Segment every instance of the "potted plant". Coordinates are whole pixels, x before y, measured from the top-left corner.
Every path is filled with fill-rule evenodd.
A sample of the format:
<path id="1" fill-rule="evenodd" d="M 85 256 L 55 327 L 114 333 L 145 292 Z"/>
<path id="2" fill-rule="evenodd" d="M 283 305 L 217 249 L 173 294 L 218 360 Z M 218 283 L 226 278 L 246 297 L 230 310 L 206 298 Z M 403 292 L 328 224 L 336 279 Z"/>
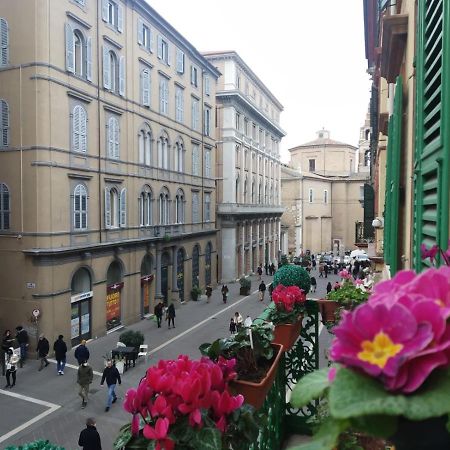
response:
<path id="1" fill-rule="evenodd" d="M 196 285 L 194 285 L 192 289 L 190 295 L 191 293 L 191 298 L 193 301 L 197 301 L 199 296 L 202 294 L 202 290 Z"/>
<path id="2" fill-rule="evenodd" d="M 240 287 L 240 295 L 242 295 L 246 296 L 250 294 L 251 285 L 251 281 L 247 277 L 243 276 L 239 279 Z"/>
<path id="3" fill-rule="evenodd" d="M 394 443 L 397 450 L 414 450 L 419 449 L 448 450 L 450 446 L 449 422 L 450 410 L 450 346 L 450 267 L 431 268 L 418 275 L 411 271 L 399 271 L 393 279 L 377 284 L 367 302 L 344 314 L 340 324 L 334 328 L 335 337 L 329 354 L 336 366 L 329 369 L 314 372 L 304 377 L 295 388 L 290 402 L 296 407 L 301 407 L 314 398 L 326 397 L 329 407 L 329 419 L 323 423 L 315 438 L 324 450 L 334 448 L 340 434 L 350 428 L 375 436 L 387 437 Z"/>
<path id="4" fill-rule="evenodd" d="M 273 325 L 269 323 L 263 323 L 246 328 L 227 338 L 217 340 L 212 343 L 202 344 L 199 348 L 202 354 L 217 362 L 221 357 L 230 360 L 236 359 L 236 366 L 237 378 L 230 383 L 231 389 L 235 392 L 243 395 L 246 403 L 251 403 L 257 410 L 261 407 L 269 390 L 273 383 L 279 361 L 282 354 L 282 346 L 273 342 Z"/>
<path id="5" fill-rule="evenodd" d="M 192 360 L 187 356 L 180 355 L 177 360 L 160 360 L 157 365 L 150 367 L 136 389 L 128 389 L 124 403 L 124 409 L 133 415 L 132 422 L 122 428 L 114 444 L 114 449 L 178 449 L 193 450 L 204 448 L 215 450 L 244 450 L 257 439 L 261 420 L 250 405 L 243 405 L 244 400 L 241 395 L 234 396 L 230 393 L 229 384 L 236 376 L 234 359 L 227 361 L 221 358 L 216 362 L 204 357 L 199 360 Z"/>
<path id="6" fill-rule="evenodd" d="M 275 326 L 273 342 L 283 345 L 283 351 L 289 351 L 300 335 L 304 310 L 304 306 L 306 299 L 305 292 L 297 286 L 290 286 L 286 287 L 280 284 L 275 287 L 272 293 L 272 299 L 274 306 L 270 309 L 268 318 Z"/>
<path id="7" fill-rule="evenodd" d="M 34 441 L 29 443 L 23 444 L 20 445 L 20 447 L 14 446 L 9 446 L 4 449 L 7 450 L 64 450 L 64 448 L 50 443 L 48 440 L 37 440 L 39 441 Z"/>
<path id="8" fill-rule="evenodd" d="M 284 265 L 276 271 L 273 280 L 272 284 L 275 289 L 278 284 L 285 286 L 297 286 L 303 291 L 305 295 L 309 292 L 311 284 L 310 281 L 310 277 L 307 271 L 303 267 L 296 265 L 292 265 Z"/>
<path id="9" fill-rule="evenodd" d="M 143 344 L 145 339 L 143 334 L 138 331 L 128 330 L 122 333 L 121 333 L 119 337 L 119 341 L 126 345 L 128 347 L 133 347 L 137 353 L 141 344 L 142 345 Z"/>

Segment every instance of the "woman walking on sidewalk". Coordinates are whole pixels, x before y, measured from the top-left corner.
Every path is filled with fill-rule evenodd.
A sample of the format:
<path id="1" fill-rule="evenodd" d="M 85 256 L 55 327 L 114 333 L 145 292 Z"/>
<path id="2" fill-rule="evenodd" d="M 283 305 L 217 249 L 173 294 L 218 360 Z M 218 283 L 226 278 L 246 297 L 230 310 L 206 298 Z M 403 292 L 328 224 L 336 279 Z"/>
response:
<path id="1" fill-rule="evenodd" d="M 223 299 L 223 303 L 226 303 L 227 301 L 228 294 L 229 290 L 226 284 L 225 283 L 222 287 L 221 291 Z"/>
<path id="2" fill-rule="evenodd" d="M 169 330 L 171 327 L 170 325 L 172 321 L 173 328 L 175 328 L 174 322 L 174 318 L 176 317 L 174 304 L 172 302 L 167 309 L 168 326 Z"/>

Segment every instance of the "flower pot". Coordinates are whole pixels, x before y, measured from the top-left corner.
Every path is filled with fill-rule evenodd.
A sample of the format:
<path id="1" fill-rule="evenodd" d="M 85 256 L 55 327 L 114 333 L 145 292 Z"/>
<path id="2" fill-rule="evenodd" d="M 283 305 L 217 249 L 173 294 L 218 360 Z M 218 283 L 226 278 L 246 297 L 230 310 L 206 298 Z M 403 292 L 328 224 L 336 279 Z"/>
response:
<path id="1" fill-rule="evenodd" d="M 324 299 L 319 299 L 321 300 L 318 300 L 319 305 L 319 309 L 322 317 L 322 322 L 325 323 L 330 322 L 334 323 L 336 322 L 336 318 L 335 314 L 337 309 L 339 308 L 339 304 L 336 301 Z"/>
<path id="2" fill-rule="evenodd" d="M 294 323 L 290 324 L 276 324 L 274 331 L 274 337 L 273 342 L 279 344 L 283 345 L 283 351 L 285 352 L 290 350 L 298 338 L 302 329 L 302 325 L 303 315 L 301 314 Z"/>
<path id="3" fill-rule="evenodd" d="M 446 428 L 447 416 L 437 417 L 421 421 L 411 421 L 400 417 L 395 435 L 389 439 L 395 446 L 396 450 L 446 450 L 450 449 L 450 435 Z"/>
<path id="4" fill-rule="evenodd" d="M 272 343 L 275 352 L 277 352 L 270 368 L 263 379 L 258 383 L 242 380 L 234 380 L 230 382 L 230 389 L 235 394 L 243 394 L 245 403 L 251 404 L 253 406 L 257 409 L 261 408 L 271 387 L 272 387 L 280 359 L 283 353 L 283 345 Z"/>
<path id="5" fill-rule="evenodd" d="M 240 287 L 240 295 L 248 296 L 250 293 L 250 289 L 252 288 L 248 287 L 249 288 L 245 287 Z"/>

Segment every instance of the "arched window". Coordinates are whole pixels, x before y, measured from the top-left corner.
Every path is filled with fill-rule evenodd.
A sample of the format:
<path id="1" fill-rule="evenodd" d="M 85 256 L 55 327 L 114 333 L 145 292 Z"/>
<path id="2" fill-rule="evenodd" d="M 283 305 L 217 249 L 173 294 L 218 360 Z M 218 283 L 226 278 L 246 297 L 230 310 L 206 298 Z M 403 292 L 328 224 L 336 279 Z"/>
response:
<path id="1" fill-rule="evenodd" d="M 4 18 L 0 18 L 0 67 L 8 66 L 9 62 L 9 31 L 8 22 Z"/>
<path id="2" fill-rule="evenodd" d="M 114 187 L 111 188 L 107 187 L 105 189 L 105 226 L 108 228 L 118 228 L 120 223 L 120 211 L 126 211 L 125 205 L 122 206 L 120 201 L 118 189 Z M 125 200 L 125 194 L 120 196 Z M 123 189 L 122 192 L 126 192 Z"/>
<path id="3" fill-rule="evenodd" d="M 75 230 L 87 230 L 87 192 L 86 187 L 82 184 L 80 184 L 75 187 L 74 191 L 73 208 L 73 225 Z"/>
<path id="4" fill-rule="evenodd" d="M 74 70 L 75 74 L 81 77 L 85 76 L 86 70 L 85 58 L 86 58 L 85 40 L 83 34 L 78 30 L 74 30 L 74 51 L 75 65 Z"/>
<path id="5" fill-rule="evenodd" d="M 85 37 L 84 33 L 79 29 L 73 28 L 70 23 L 66 23 L 65 26 L 66 54 L 66 70 L 84 79 L 91 81 L 92 79 L 92 41 L 90 37 Z"/>
<path id="6" fill-rule="evenodd" d="M 78 152 L 87 153 L 87 114 L 85 108 L 79 105 L 76 105 L 73 110 L 72 125 L 72 147 L 73 151 Z"/>
<path id="7" fill-rule="evenodd" d="M 161 225 L 165 225 L 170 223 L 170 196 L 169 192 L 167 188 L 163 188 L 159 196 L 159 222 Z"/>
<path id="8" fill-rule="evenodd" d="M 163 134 L 158 140 L 158 167 L 161 168 L 165 169 L 169 169 L 169 146 L 168 139 L 167 135 Z"/>
<path id="9" fill-rule="evenodd" d="M 118 119 L 114 117 L 110 117 L 108 121 L 108 157 L 111 158 L 118 159 L 120 152 L 120 134 L 119 123 Z"/>
<path id="10" fill-rule="evenodd" d="M 151 132 L 149 127 L 146 123 L 139 131 L 138 137 L 139 159 L 139 163 L 147 166 L 151 166 L 152 162 L 152 137 Z"/>
<path id="11" fill-rule="evenodd" d="M 140 194 L 138 202 L 139 204 L 139 220 L 140 226 L 148 226 L 152 225 L 152 204 L 153 200 L 151 188 L 147 185 L 145 185 Z"/>
<path id="12" fill-rule="evenodd" d="M 110 79 L 110 90 L 116 93 L 120 92 L 119 91 L 119 60 L 117 56 L 113 50 L 109 50 L 109 57 Z"/>
<path id="13" fill-rule="evenodd" d="M 10 124 L 9 111 L 9 107 L 8 103 L 4 100 L 0 98 L 0 146 L 5 147 L 9 146 L 10 134 Z"/>
<path id="14" fill-rule="evenodd" d="M 4 183 L 0 183 L 0 230 L 10 230 L 10 194 L 8 186 Z"/>
<path id="15" fill-rule="evenodd" d="M 175 143 L 174 162 L 174 170 L 181 173 L 184 169 L 184 145 L 182 141 L 179 141 Z"/>
<path id="16" fill-rule="evenodd" d="M 178 223 L 184 223 L 185 221 L 185 198 L 183 190 L 179 189 L 177 192 L 175 199 L 175 222 Z"/>
<path id="17" fill-rule="evenodd" d="M 150 99 L 151 85 L 150 70 L 146 68 L 141 71 L 141 97 L 142 105 L 146 106 L 150 106 Z"/>
<path id="18" fill-rule="evenodd" d="M 370 166 L 371 155 L 370 150 L 366 150 L 364 154 L 364 166 L 368 167 L 369 166 Z"/>

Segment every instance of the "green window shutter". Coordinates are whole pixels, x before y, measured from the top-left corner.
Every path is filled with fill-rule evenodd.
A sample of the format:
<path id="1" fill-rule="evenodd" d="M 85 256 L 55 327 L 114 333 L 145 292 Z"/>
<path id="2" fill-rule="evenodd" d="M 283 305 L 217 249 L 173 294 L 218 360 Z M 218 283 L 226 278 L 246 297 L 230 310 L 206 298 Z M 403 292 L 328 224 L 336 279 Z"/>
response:
<path id="1" fill-rule="evenodd" d="M 391 217 L 392 211 L 392 207 L 391 202 L 392 198 L 390 194 L 391 180 L 392 178 L 391 174 L 392 168 L 392 151 L 393 139 L 390 138 L 393 136 L 393 116 L 391 116 L 388 125 L 388 140 L 386 160 L 386 171 L 385 194 L 384 217 L 384 236 L 383 240 L 384 258 L 386 264 L 390 265 L 391 261 L 391 249 L 390 244 L 391 240 L 390 235 L 391 229 L 390 225 L 392 221 Z"/>
<path id="2" fill-rule="evenodd" d="M 449 214 L 449 160 L 450 130 L 449 125 L 450 114 L 449 80 L 450 32 L 450 3 L 446 1 L 419 0 L 419 6 L 417 46 L 416 120 L 414 180 L 414 240 L 413 244 L 415 269 L 419 271 L 425 267 L 425 263 L 421 261 L 420 246 L 423 242 L 429 246 L 437 243 L 441 248 L 447 249 Z"/>

